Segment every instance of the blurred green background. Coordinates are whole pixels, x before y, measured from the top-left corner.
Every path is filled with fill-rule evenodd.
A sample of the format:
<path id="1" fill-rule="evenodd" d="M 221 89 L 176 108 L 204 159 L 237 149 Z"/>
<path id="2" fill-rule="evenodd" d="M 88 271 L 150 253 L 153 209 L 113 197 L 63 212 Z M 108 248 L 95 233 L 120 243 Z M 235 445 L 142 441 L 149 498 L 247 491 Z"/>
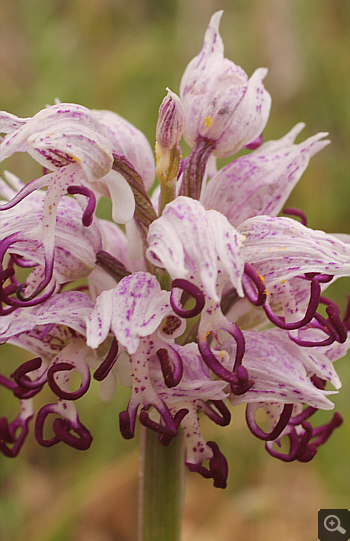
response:
<path id="1" fill-rule="evenodd" d="M 91 108 L 114 110 L 142 129 L 153 146 L 158 109 L 167 87 L 178 93 L 182 72 L 191 58 L 199 52 L 210 16 L 218 9 L 225 9 L 221 25 L 226 57 L 243 67 L 249 76 L 259 66 L 269 67 L 269 73 L 265 83 L 274 100 L 270 120 L 264 134 L 265 140 L 279 138 L 300 120 L 307 124 L 300 140 L 320 131 L 329 131 L 332 144 L 313 159 L 288 203 L 307 212 L 311 228 L 349 233 L 350 42 L 349 37 L 349 2 L 342 0 L 102 0 L 2 0 L 0 10 L 0 108 L 21 116 L 30 116 L 55 100 L 76 102 Z M 79 414 L 95 436 L 90 451 L 80 453 L 61 444 L 51 449 L 39 448 L 31 434 L 19 458 L 15 460 L 0 458 L 0 538 L 4 541 L 126 541 L 136 539 L 138 441 L 123 441 L 118 430 L 118 413 L 127 403 L 129 393 L 121 388 L 109 404 L 100 403 L 97 387 L 80 401 Z M 343 359 L 336 364 L 343 383 L 343 391 L 333 400 L 346 421 L 310 464 L 281 463 L 265 454 L 263 443 L 252 436 L 245 425 L 244 408 L 236 407 L 230 427 L 218 429 L 203 421 L 203 432 L 208 440 L 216 439 L 230 462 L 229 486 L 222 492 L 195 474 L 188 474 L 184 518 L 183 541 L 263 541 L 273 539 L 288 541 L 312 541 L 317 538 L 317 509 L 349 507 L 350 468 L 349 463 L 350 440 L 349 359 Z M 17 156 L 3 164 L 26 181 L 35 177 L 37 170 L 26 156 Z M 7 376 L 17 365 L 15 349 L 4 345 L 0 350 L 1 363 Z M 335 297 L 344 310 L 350 283 L 344 280 L 332 286 Z M 8 393 L 0 392 L 1 415 L 6 415 L 13 404 L 7 405 Z M 326 422 L 332 414 L 319 412 L 317 422 Z"/>

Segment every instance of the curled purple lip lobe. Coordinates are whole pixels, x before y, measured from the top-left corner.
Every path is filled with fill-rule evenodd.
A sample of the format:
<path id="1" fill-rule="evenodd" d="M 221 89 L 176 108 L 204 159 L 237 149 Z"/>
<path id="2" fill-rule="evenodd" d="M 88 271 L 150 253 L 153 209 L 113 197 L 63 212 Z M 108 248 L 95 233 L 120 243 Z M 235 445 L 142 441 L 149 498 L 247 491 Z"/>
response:
<path id="1" fill-rule="evenodd" d="M 177 315 L 184 318 L 191 318 L 196 316 L 203 310 L 205 303 L 205 298 L 203 292 L 195 285 L 186 280 L 182 279 L 175 279 L 172 283 L 172 290 L 171 292 L 170 301 L 172 308 Z M 186 310 L 176 305 L 173 292 L 175 288 L 179 288 L 191 295 L 195 299 L 196 303 L 192 309 Z"/>

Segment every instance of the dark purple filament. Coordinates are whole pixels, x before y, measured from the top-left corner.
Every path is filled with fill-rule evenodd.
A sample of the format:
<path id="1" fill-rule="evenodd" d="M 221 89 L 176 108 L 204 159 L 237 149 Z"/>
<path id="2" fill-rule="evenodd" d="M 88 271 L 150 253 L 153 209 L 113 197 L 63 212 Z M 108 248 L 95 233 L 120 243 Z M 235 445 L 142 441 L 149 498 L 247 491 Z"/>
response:
<path id="1" fill-rule="evenodd" d="M 284 404 L 284 406 L 278 421 L 270 433 L 265 433 L 257 424 L 255 418 L 255 414 L 257 410 L 255 403 L 248 403 L 246 409 L 246 418 L 247 424 L 249 428 L 254 435 L 260 439 L 267 441 L 271 440 L 275 440 L 280 435 L 287 425 L 291 417 L 292 412 L 293 408 L 293 404 Z"/>
<path id="2" fill-rule="evenodd" d="M 303 421 L 300 426 L 305 430 L 300 436 L 290 422 L 290 430 L 287 435 L 289 439 L 290 445 L 289 453 L 287 454 L 280 453 L 272 448 L 273 443 L 276 443 L 280 448 L 281 444 L 278 438 L 275 442 L 266 442 L 266 449 L 271 455 L 286 462 L 297 460 L 301 462 L 309 462 L 315 455 L 319 446 L 325 443 L 329 438 L 335 429 L 341 425 L 343 420 L 340 414 L 336 412 L 330 422 L 314 429 L 312 427 L 310 423 Z M 293 418 L 293 426 L 296 422 L 297 418 Z M 303 411 L 300 418 L 304 413 Z"/>
<path id="3" fill-rule="evenodd" d="M 195 285 L 184 279 L 175 279 L 172 283 L 172 289 L 170 299 L 170 301 L 172 308 L 177 315 L 184 318 L 191 318 L 196 316 L 203 310 L 205 303 L 205 297 L 202 291 Z M 176 305 L 174 297 L 174 288 L 178 288 L 181 289 L 192 296 L 195 300 L 196 304 L 192 309 L 186 310 Z"/>
<path id="4" fill-rule="evenodd" d="M 87 227 L 92 224 L 94 212 L 96 207 L 96 199 L 94 193 L 89 189 L 83 186 L 78 186 L 72 185 L 67 188 L 67 192 L 72 195 L 76 195 L 77 194 L 82 195 L 88 198 L 88 203 L 85 209 L 83 214 L 82 221 L 83 225 Z"/>
<path id="5" fill-rule="evenodd" d="M 119 426 L 121 434 L 124 439 L 132 439 L 134 436 L 134 431 L 131 426 L 131 421 L 129 413 L 127 410 L 126 410 L 119 413 Z"/>
<path id="6" fill-rule="evenodd" d="M 189 410 L 185 408 L 181 408 L 183 409 L 178 410 L 173 418 L 175 427 L 177 431 L 179 427 L 181 422 L 185 416 L 186 416 L 189 411 Z M 165 433 L 164 433 L 159 436 L 159 441 L 163 446 L 167 446 L 170 442 L 171 441 L 173 436 Z"/>
<path id="7" fill-rule="evenodd" d="M 307 422 L 303 422 L 302 427 L 304 428 L 304 432 L 300 437 L 293 426 L 287 435 L 289 440 L 290 448 L 288 453 L 281 453 L 273 449 L 273 443 L 276 443 L 280 448 L 281 446 L 280 440 L 278 439 L 274 442 L 268 441 L 265 443 L 265 447 L 268 452 L 272 456 L 281 460 L 285 462 L 291 462 L 298 459 L 300 456 L 305 455 L 310 440 L 312 435 L 312 426 Z M 318 449 L 313 449 L 311 453 L 308 453 L 309 461 L 316 453 Z"/>
<path id="8" fill-rule="evenodd" d="M 4 302 L 9 305 L 17 307 L 22 306 L 30 306 L 38 304 L 42 302 L 52 295 L 55 288 L 55 284 L 53 284 L 48 291 L 39 297 L 36 296 L 40 293 L 48 286 L 52 279 L 53 273 L 53 261 L 45 261 L 45 278 L 38 285 L 33 293 L 26 298 L 23 295 L 22 290 L 26 288 L 26 284 L 19 284 L 16 290 L 17 295 L 17 299 L 8 297 L 10 293 L 5 291 L 3 287 L 4 282 L 11 276 L 12 271 L 4 270 L 2 264 L 5 254 L 14 243 L 23 241 L 19 233 L 14 233 L 1 241 L 0 244 L 0 301 Z M 12 269 L 12 262 L 10 265 Z"/>
<path id="9" fill-rule="evenodd" d="M 56 418 L 53 423 L 53 429 L 55 433 L 59 440 L 74 448 L 78 450 L 86 450 L 90 447 L 92 442 L 92 438 L 91 434 L 87 428 L 79 421 L 78 425 L 73 427 L 68 419 Z M 71 432 L 73 431 L 79 436 L 76 436 Z"/>
<path id="10" fill-rule="evenodd" d="M 273 324 L 280 328 L 287 330 L 293 330 L 298 329 L 304 326 L 310 322 L 314 316 L 319 304 L 321 290 L 320 283 L 319 285 L 320 280 L 316 277 L 311 279 L 310 293 L 310 297 L 307 309 L 304 317 L 300 321 L 287 323 L 282 319 L 274 314 L 269 306 L 265 303 L 263 307 L 268 318 Z"/>
<path id="11" fill-rule="evenodd" d="M 307 226 L 307 218 L 305 213 L 299 209 L 293 207 L 289 207 L 284 209 L 283 210 L 283 214 L 288 215 L 295 216 L 301 219 L 301 224 L 305 226 Z"/>
<path id="12" fill-rule="evenodd" d="M 165 435 L 171 438 L 176 436 L 178 427 L 175 426 L 174 420 L 166 404 L 160 399 L 159 403 L 155 403 L 148 405 L 154 407 L 159 413 L 162 418 L 162 421 L 158 423 L 150 419 L 148 414 L 147 407 L 143 407 L 141 411 L 139 416 L 141 424 L 155 431 Z"/>
<path id="13" fill-rule="evenodd" d="M 117 340 L 114 338 L 111 345 L 110 349 L 105 359 L 95 371 L 93 376 L 97 381 L 101 381 L 107 377 L 114 365 L 117 359 L 118 355 L 118 349 L 119 349 Z"/>
<path id="14" fill-rule="evenodd" d="M 198 406 L 198 408 L 210 418 L 214 422 L 218 425 L 223 426 L 228 426 L 231 420 L 231 414 L 229 410 L 225 404 L 222 400 L 214 400 L 207 402 L 200 400 Z"/>
<path id="15" fill-rule="evenodd" d="M 33 417 L 31 416 L 24 419 L 20 414 L 16 419 L 9 424 L 7 419 L 4 417 L 0 418 L 0 451 L 6 456 L 10 458 L 16 457 L 19 453 L 29 432 L 29 423 Z M 20 434 L 16 434 L 20 428 Z"/>
<path id="16" fill-rule="evenodd" d="M 49 404 L 42 407 L 39 411 L 36 417 L 35 424 L 35 437 L 39 444 L 45 447 L 50 447 L 56 444 L 60 441 L 60 438 L 56 435 L 49 439 L 45 439 L 43 435 L 43 431 L 46 418 L 51 413 L 55 414 L 56 410 L 53 404 Z"/>
<path id="17" fill-rule="evenodd" d="M 345 342 L 347 338 L 347 329 L 343 321 L 341 320 L 340 313 L 338 306 L 332 301 L 324 297 L 320 297 L 320 303 L 327 305 L 326 312 L 329 318 L 329 321 L 337 334 L 337 341 L 341 343 Z"/>
<path id="18" fill-rule="evenodd" d="M 348 332 L 349 330 L 350 332 L 350 296 L 348 296 L 348 300 L 344 316 L 343 321 L 344 324 Z"/>
<path id="19" fill-rule="evenodd" d="M 43 382 L 33 381 L 28 378 L 24 378 L 27 374 L 40 368 L 42 364 L 42 361 L 40 357 L 35 357 L 37 358 L 32 359 L 21 364 L 15 371 L 12 375 L 13 378 L 18 385 L 26 389 L 34 389 L 38 387 L 42 388 Z"/>
<path id="20" fill-rule="evenodd" d="M 265 285 L 261 276 L 246 262 L 244 268 L 244 273 L 242 278 L 242 282 L 244 293 L 252 304 L 256 306 L 261 306 L 265 303 L 267 294 L 266 290 Z M 254 290 L 253 284 L 257 290 Z"/>
<path id="21" fill-rule="evenodd" d="M 323 331 L 329 336 L 323 340 L 318 341 L 304 340 L 294 337 L 291 335 L 289 336 L 292 341 L 301 346 L 306 347 L 315 347 L 326 346 L 331 344 L 337 340 L 337 333 L 333 327 L 330 321 L 326 319 L 320 314 L 316 313 L 314 317 L 316 321 L 315 323 L 311 323 L 306 327 L 318 329 Z"/>
<path id="22" fill-rule="evenodd" d="M 225 381 L 230 382 L 231 390 L 236 395 L 245 393 L 251 388 L 254 382 L 248 379 L 248 371 L 241 365 L 245 350 L 245 341 L 242 331 L 232 322 L 228 321 L 227 327 L 221 329 L 226 331 L 233 337 L 236 342 L 236 353 L 234 366 L 232 372 L 225 368 L 212 352 L 208 342 L 208 334 L 203 338 L 199 337 L 198 342 L 198 347 L 204 361 L 211 370 L 218 376 Z"/>
<path id="23" fill-rule="evenodd" d="M 54 404 L 48 404 L 39 410 L 36 418 L 35 427 L 35 436 L 39 444 L 45 447 L 50 447 L 62 441 L 68 445 L 79 450 L 85 450 L 90 447 L 92 440 L 92 436 L 86 427 L 81 423 L 79 419 L 73 424 L 69 419 L 56 418 L 53 423 L 53 429 L 55 434 L 56 435 L 49 439 L 44 439 L 43 432 L 44 424 L 47 416 L 51 413 L 56 414 L 57 412 Z M 70 433 L 73 431 L 78 435 L 78 437 Z"/>
<path id="24" fill-rule="evenodd" d="M 174 428 L 172 429 L 165 425 L 154 421 L 149 418 L 149 415 L 147 411 L 143 409 L 140 413 L 139 418 L 142 425 L 155 431 L 160 433 L 161 435 L 165 434 L 167 436 L 171 438 L 176 436 L 177 432 L 177 429 L 174 424 Z"/>
<path id="25" fill-rule="evenodd" d="M 76 400 L 84 395 L 87 391 L 89 387 L 90 383 L 90 373 L 91 372 L 87 371 L 86 376 L 81 376 L 83 377 L 80 388 L 77 390 L 72 392 L 68 392 L 61 389 L 57 384 L 54 378 L 54 373 L 62 371 L 72 371 L 75 367 L 71 364 L 67 362 L 59 362 L 52 365 L 49 369 L 47 373 L 47 377 L 48 383 L 51 389 L 59 398 L 67 400 Z"/>

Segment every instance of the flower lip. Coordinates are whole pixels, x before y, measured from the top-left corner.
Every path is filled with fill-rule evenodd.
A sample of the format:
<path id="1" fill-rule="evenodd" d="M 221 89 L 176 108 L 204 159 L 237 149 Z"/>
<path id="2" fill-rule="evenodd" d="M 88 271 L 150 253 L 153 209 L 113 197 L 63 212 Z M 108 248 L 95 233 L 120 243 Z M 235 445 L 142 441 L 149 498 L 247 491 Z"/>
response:
<path id="1" fill-rule="evenodd" d="M 53 423 L 53 428 L 55 435 L 49 439 L 45 439 L 43 435 L 44 424 L 48 415 L 51 414 L 62 414 L 64 410 L 63 402 L 60 404 L 48 404 L 40 409 L 37 415 L 35 423 L 35 436 L 39 444 L 45 447 L 50 447 L 62 441 L 68 445 L 79 450 L 87 450 L 90 446 L 92 442 L 92 436 L 88 430 L 80 421 L 77 415 L 75 415 L 75 419 L 66 417 L 62 418 L 56 418 Z M 79 436 L 77 437 L 69 432 L 73 431 Z"/>
<path id="2" fill-rule="evenodd" d="M 213 457 L 209 461 L 209 469 L 205 468 L 202 464 L 197 464 L 186 462 L 186 464 L 190 471 L 200 473 L 203 477 L 207 479 L 212 478 L 214 481 L 214 487 L 223 489 L 227 487 L 228 466 L 227 461 L 225 457 L 221 452 L 218 446 L 215 442 L 209 441 L 208 440 L 207 444 L 213 452 Z"/>

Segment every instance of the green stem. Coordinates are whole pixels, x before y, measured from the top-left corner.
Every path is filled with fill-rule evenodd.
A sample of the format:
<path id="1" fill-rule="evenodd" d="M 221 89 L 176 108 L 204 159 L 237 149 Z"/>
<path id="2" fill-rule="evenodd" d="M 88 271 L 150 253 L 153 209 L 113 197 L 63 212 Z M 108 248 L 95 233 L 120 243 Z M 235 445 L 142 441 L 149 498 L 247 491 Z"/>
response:
<path id="1" fill-rule="evenodd" d="M 183 503 L 183 489 L 184 471 L 183 440 L 181 430 L 168 446 L 164 446 L 159 443 L 159 434 L 149 429 L 142 427 L 141 457 L 139 502 L 139 541 L 180 541 Z"/>

